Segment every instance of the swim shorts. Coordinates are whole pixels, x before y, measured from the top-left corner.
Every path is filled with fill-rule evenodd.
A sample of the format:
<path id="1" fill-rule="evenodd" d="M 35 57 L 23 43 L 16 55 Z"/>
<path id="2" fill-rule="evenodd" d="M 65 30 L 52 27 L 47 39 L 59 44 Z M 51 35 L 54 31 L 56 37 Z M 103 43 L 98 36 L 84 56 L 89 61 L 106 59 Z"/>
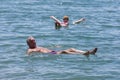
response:
<path id="1" fill-rule="evenodd" d="M 49 53 L 53 54 L 57 54 L 57 52 L 56 51 L 52 51 Z"/>

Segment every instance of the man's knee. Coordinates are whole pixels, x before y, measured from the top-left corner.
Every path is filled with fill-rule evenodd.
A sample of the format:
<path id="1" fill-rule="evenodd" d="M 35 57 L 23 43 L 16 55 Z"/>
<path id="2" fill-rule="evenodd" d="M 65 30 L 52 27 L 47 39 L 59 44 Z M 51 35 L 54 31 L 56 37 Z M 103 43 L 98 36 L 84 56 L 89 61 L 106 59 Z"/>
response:
<path id="1" fill-rule="evenodd" d="M 71 51 L 75 51 L 75 48 L 70 48 Z"/>

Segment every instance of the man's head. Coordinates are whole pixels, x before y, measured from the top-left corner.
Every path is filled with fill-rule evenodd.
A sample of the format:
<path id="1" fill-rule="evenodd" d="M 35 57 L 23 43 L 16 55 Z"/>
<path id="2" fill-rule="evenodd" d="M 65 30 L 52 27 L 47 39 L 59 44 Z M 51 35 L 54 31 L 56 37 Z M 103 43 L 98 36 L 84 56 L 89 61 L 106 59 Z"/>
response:
<path id="1" fill-rule="evenodd" d="M 36 43 L 34 37 L 30 36 L 31 37 L 28 37 L 27 41 L 26 41 L 28 46 L 29 46 L 30 49 L 36 48 Z"/>
<path id="2" fill-rule="evenodd" d="M 64 16 L 63 19 L 64 22 L 68 22 L 69 21 L 69 17 L 68 16 Z"/>

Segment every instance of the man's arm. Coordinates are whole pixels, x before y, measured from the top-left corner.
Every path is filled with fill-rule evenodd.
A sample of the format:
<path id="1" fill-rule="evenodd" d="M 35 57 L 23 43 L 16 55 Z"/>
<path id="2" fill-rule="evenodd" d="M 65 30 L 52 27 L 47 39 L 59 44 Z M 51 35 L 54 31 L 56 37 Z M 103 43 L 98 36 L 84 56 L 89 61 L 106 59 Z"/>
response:
<path id="1" fill-rule="evenodd" d="M 29 55 L 33 52 L 32 50 L 28 49 L 26 53 Z"/>

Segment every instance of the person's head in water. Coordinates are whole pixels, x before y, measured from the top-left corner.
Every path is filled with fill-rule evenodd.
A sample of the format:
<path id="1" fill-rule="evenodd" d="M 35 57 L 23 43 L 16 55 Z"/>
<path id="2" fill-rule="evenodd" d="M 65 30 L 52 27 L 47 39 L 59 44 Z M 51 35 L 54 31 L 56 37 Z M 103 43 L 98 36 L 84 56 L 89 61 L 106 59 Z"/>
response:
<path id="1" fill-rule="evenodd" d="M 32 48 L 36 48 L 36 43 L 34 37 L 30 36 L 31 37 L 28 37 L 27 41 L 26 41 L 28 46 L 30 47 L 28 48 L 34 49 Z"/>
<path id="2" fill-rule="evenodd" d="M 68 16 L 64 16 L 63 18 L 63 22 L 68 22 L 69 21 L 69 17 Z"/>

